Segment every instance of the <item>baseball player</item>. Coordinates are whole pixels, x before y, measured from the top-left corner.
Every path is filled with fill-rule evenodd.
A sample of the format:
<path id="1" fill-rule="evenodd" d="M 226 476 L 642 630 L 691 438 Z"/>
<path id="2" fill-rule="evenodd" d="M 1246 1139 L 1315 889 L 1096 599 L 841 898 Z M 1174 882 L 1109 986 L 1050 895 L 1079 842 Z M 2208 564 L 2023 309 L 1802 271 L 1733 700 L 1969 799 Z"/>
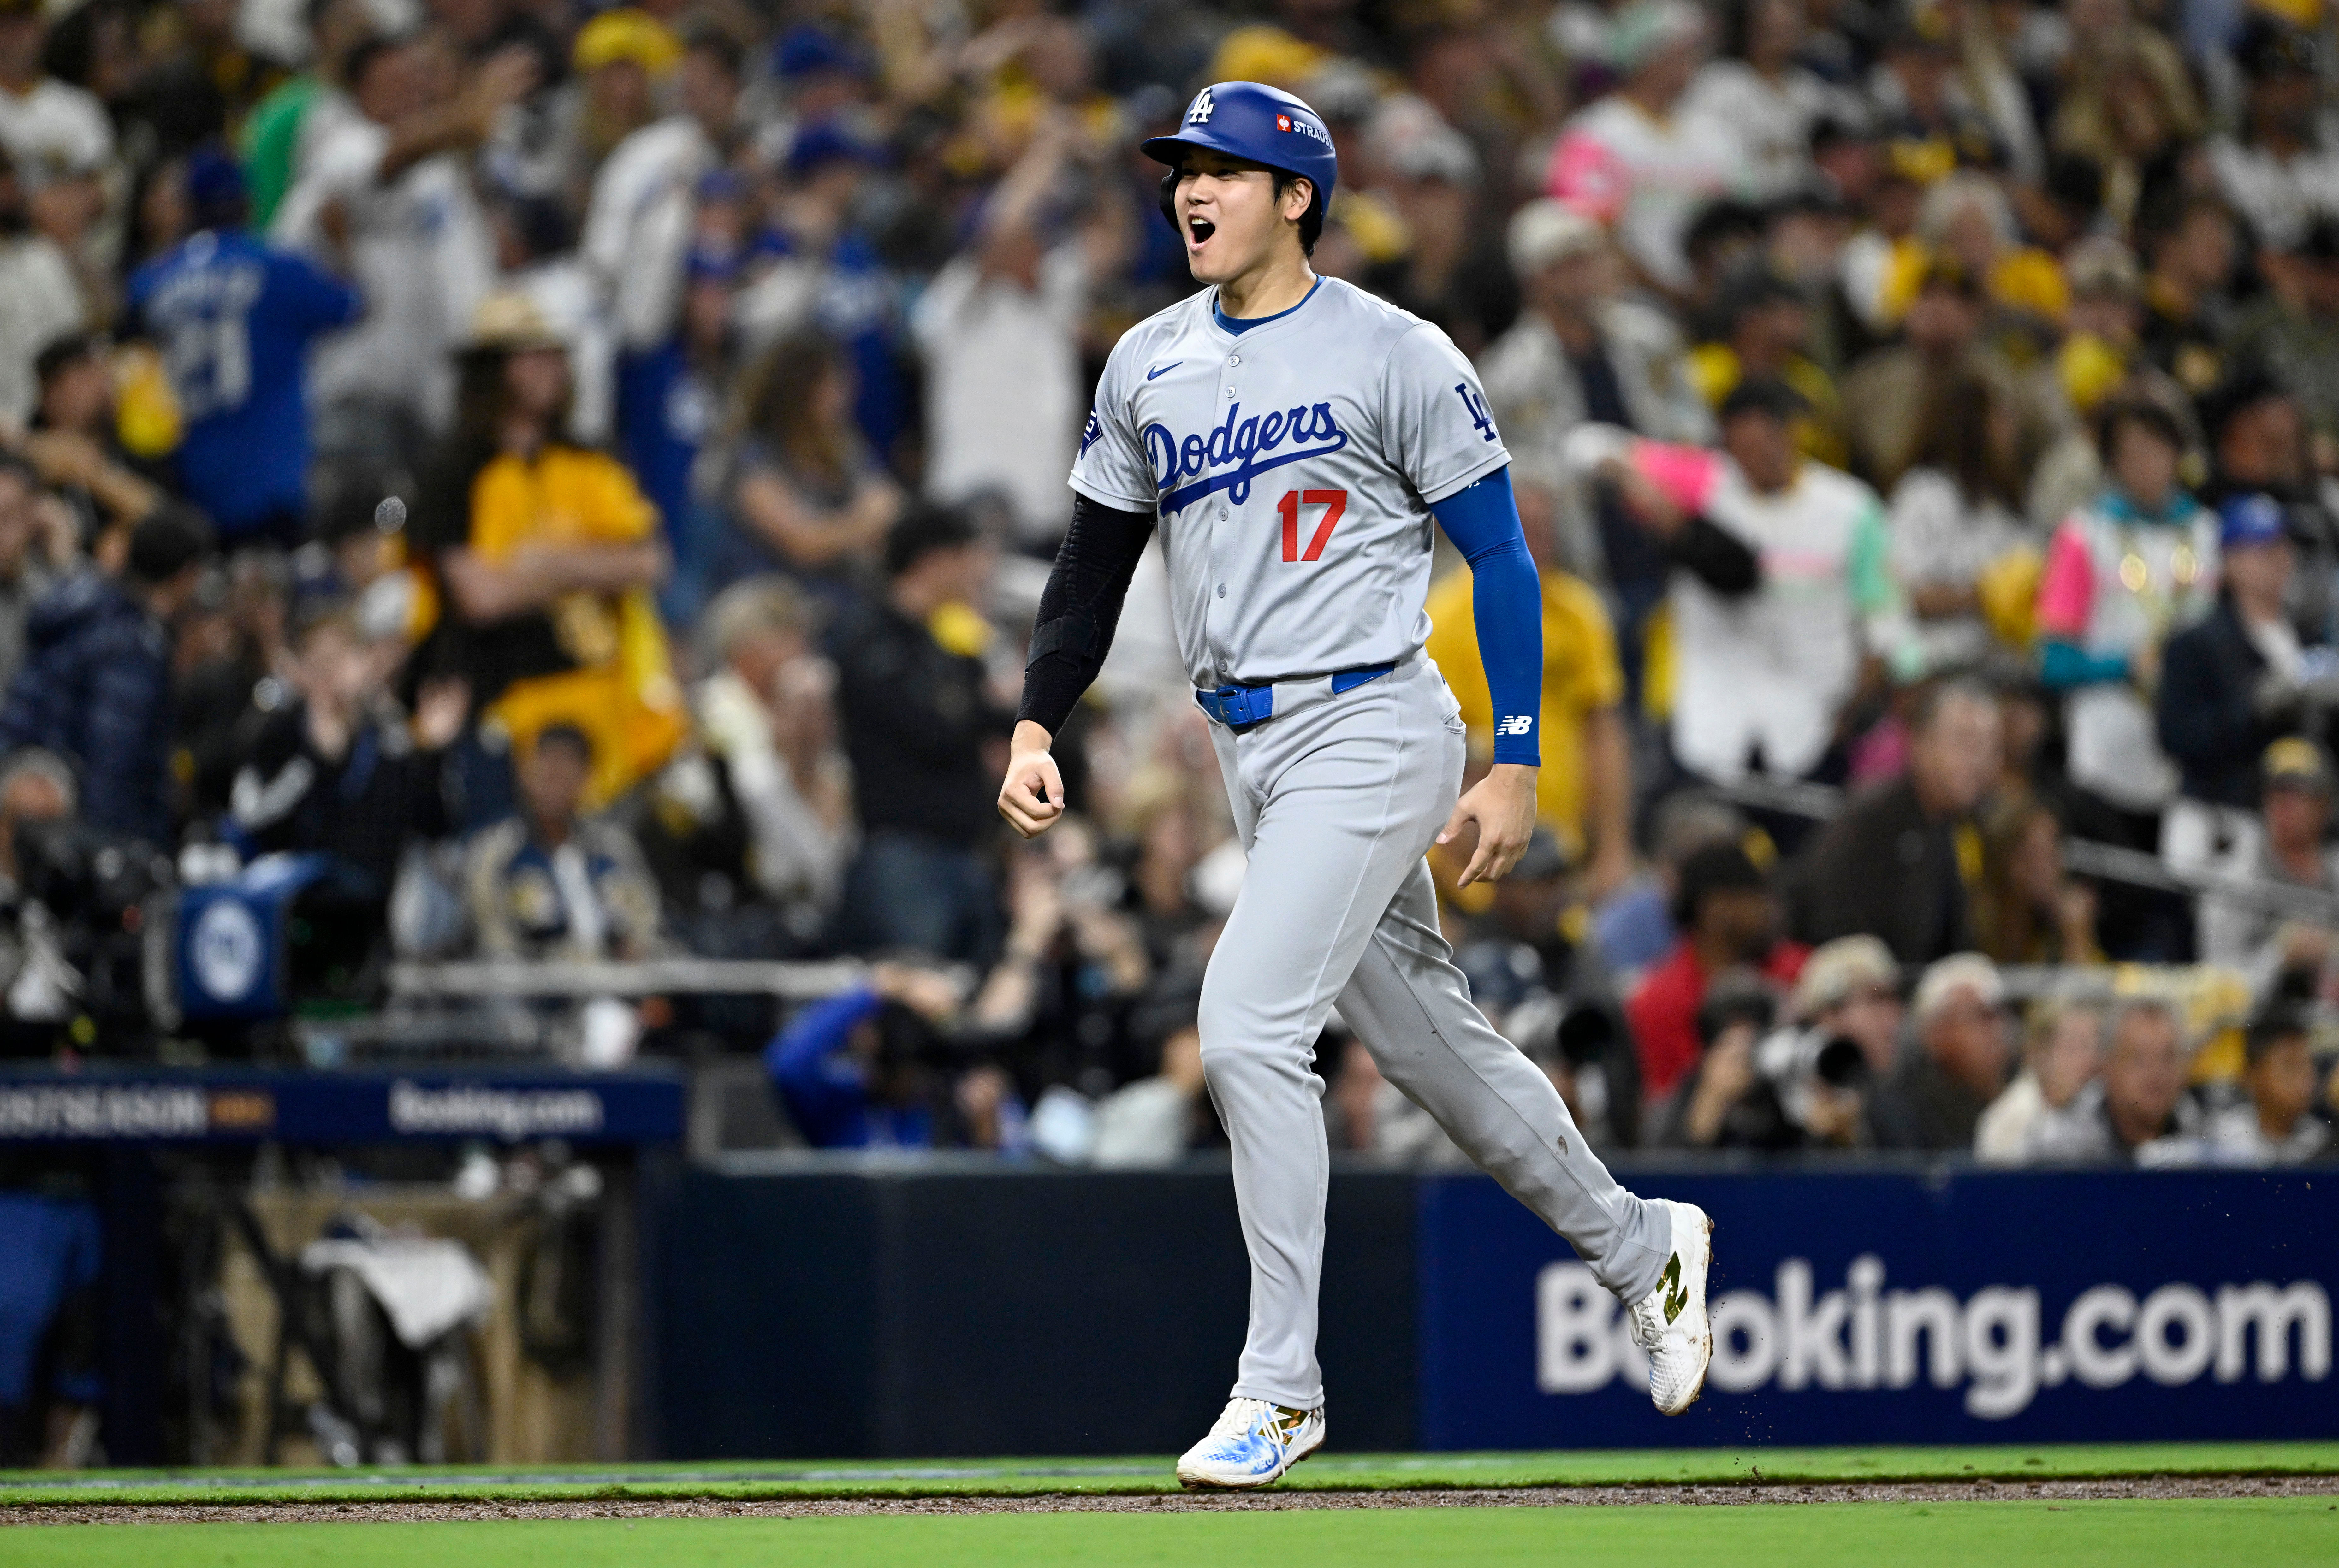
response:
<path id="1" fill-rule="evenodd" d="M 1177 640 L 1213 737 L 1248 869 L 1206 975 L 1199 1017 L 1208 1085 L 1228 1134 L 1251 1278 L 1248 1335 L 1229 1405 L 1177 1468 L 1188 1486 L 1263 1487 L 1322 1445 L 1327 1425 L 1316 1344 L 1328 1159 L 1312 1045 L 1335 1002 L 1391 1081 L 1431 1114 L 1456 1143 L 1561 1235 L 1626 1304 L 1659 1408 L 1678 1414 L 1700 1393 L 1712 1350 L 1705 1303 L 1712 1223 L 1700 1208 L 1627 1192 L 1584 1144 L 1554 1085 L 1477 1012 L 1441 934 L 1426 850 L 1475 825 L 1477 842 L 1461 881 L 1499 878 L 1521 857 L 1534 826 L 1541 660 L 1539 587 L 1508 486 L 1508 459 L 1472 368 L 1440 330 L 1309 266 L 1336 179 L 1335 150 L 1320 118 L 1298 97 L 1258 84 L 1229 81 L 1196 95 L 1177 134 L 1148 139 L 1143 153 L 1170 168 L 1160 200 L 1203 289 L 1125 333 L 1105 368 L 1071 476 L 1075 513 L 1041 599 L 1000 810 L 1028 838 L 1053 825 L 1067 806 L 1050 744 L 1105 659 L 1132 570 L 1151 531 L 1161 530 Z M 1457 802 L 1466 745 L 1457 704 L 1424 649 L 1434 518 L 1472 565 L 1478 639 L 1498 720 L 1493 771 Z"/>

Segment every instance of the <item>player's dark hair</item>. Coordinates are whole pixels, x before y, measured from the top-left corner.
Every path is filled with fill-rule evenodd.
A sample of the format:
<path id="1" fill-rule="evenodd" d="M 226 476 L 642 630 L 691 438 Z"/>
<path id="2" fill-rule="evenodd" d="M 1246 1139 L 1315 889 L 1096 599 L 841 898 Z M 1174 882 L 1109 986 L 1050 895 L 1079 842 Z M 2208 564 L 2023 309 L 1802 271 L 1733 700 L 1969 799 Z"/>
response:
<path id="1" fill-rule="evenodd" d="M 1311 257 L 1323 231 L 1326 205 L 1313 181 L 1308 181 L 1314 197 L 1308 210 L 1298 222 L 1298 236 L 1304 254 Z M 1161 213 L 1174 230 L 1178 228 L 1175 202 L 1176 186 L 1185 172 L 1182 168 L 1173 170 L 1162 177 L 1159 188 L 1159 203 Z M 1292 182 L 1305 177 L 1271 167 L 1268 171 L 1274 180 L 1274 197 L 1278 202 Z"/>

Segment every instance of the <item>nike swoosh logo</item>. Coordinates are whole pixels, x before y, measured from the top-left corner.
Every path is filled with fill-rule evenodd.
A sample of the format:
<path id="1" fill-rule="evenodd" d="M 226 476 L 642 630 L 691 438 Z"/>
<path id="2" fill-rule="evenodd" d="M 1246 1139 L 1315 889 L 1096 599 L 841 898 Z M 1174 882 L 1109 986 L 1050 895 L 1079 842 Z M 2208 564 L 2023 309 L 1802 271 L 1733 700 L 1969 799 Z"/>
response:
<path id="1" fill-rule="evenodd" d="M 1175 361 L 1149 370 L 1146 377 L 1149 381 L 1157 378 L 1179 365 L 1183 361 Z"/>

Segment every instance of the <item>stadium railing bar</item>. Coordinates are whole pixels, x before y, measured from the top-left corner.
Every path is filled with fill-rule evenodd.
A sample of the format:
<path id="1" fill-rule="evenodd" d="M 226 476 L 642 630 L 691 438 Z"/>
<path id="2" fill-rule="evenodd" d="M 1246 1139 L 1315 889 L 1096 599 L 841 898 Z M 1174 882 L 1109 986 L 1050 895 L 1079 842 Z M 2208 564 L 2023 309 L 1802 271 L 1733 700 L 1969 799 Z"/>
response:
<path id="1" fill-rule="evenodd" d="M 2339 927 L 2339 895 L 2213 872 L 2176 870 L 2153 854 L 2091 840 L 2067 839 L 2063 850 L 2065 868 L 2084 877 L 2188 896 L 2212 896 L 2288 918 Z M 1830 785 L 1748 778 L 1729 785 L 1706 786 L 1705 793 L 1735 804 L 1818 820 L 1831 819 L 1844 805 L 1846 792 Z"/>
<path id="2" fill-rule="evenodd" d="M 389 987 L 393 997 L 408 1000 L 480 1001 L 523 996 L 541 998 L 696 994 L 717 995 L 766 995 L 790 1001 L 812 1001 L 833 995 L 866 976 L 866 965 L 849 960 L 810 962 L 741 961 L 680 958 L 627 962 L 604 961 L 529 963 L 488 961 L 398 963 L 391 968 Z"/>

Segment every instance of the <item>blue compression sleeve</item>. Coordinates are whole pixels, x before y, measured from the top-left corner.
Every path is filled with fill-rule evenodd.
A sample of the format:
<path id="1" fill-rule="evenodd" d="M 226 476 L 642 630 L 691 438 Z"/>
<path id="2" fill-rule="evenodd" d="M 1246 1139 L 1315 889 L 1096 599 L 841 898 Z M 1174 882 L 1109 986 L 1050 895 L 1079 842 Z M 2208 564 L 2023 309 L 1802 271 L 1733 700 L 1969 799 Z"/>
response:
<path id="1" fill-rule="evenodd" d="M 1494 762 L 1539 765 L 1539 723 L 1543 666 L 1541 593 L 1537 572 L 1525 543 L 1506 467 L 1431 506 L 1433 514 L 1473 570 L 1474 621 L 1495 715 Z"/>
<path id="2" fill-rule="evenodd" d="M 2050 689 L 2066 690 L 2084 685 L 2123 681 L 2129 676 L 2129 661 L 2125 655 L 2091 655 L 2075 644 L 2048 637 L 2041 644 L 2040 681 Z"/>

